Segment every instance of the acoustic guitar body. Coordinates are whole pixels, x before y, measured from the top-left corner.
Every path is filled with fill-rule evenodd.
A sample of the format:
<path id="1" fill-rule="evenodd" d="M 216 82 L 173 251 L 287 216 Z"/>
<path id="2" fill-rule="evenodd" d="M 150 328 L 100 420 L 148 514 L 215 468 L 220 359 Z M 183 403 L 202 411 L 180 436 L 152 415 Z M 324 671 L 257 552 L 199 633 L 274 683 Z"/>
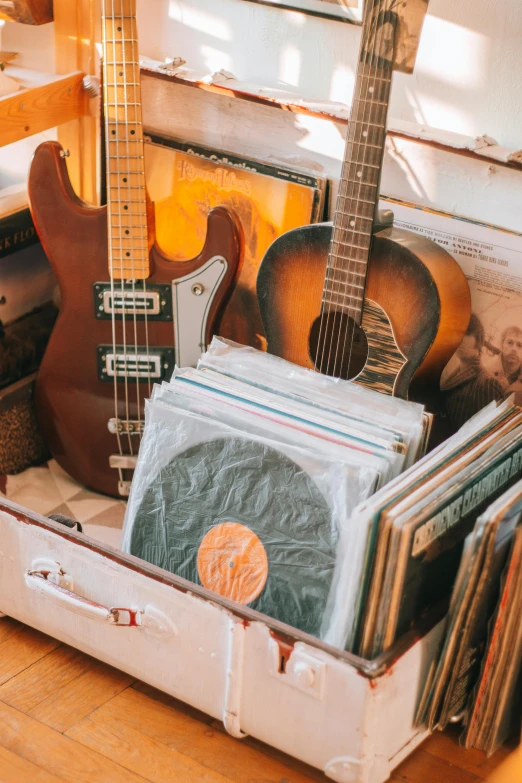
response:
<path id="1" fill-rule="evenodd" d="M 154 246 L 150 260 L 151 274 L 146 281 L 148 294 L 160 292 L 156 301 L 162 312 L 148 316 L 146 338 L 144 317 L 113 321 L 120 352 L 125 344 L 130 363 L 141 361 L 144 352 L 151 356 L 152 377 L 147 370 L 140 379 L 107 378 L 107 353 L 113 350 L 113 323 L 110 317 L 104 317 L 103 308 L 109 295 L 107 211 L 105 207 L 93 208 L 77 198 L 70 183 L 60 144 L 47 141 L 36 150 L 30 173 L 29 196 L 33 218 L 43 245 L 57 278 L 60 291 L 60 311 L 37 377 L 35 396 L 37 415 L 45 438 L 54 458 L 77 481 L 97 491 L 116 496 L 120 495 L 118 470 L 109 467 L 111 455 L 120 455 L 118 438 L 124 454 L 137 454 L 139 432 L 115 435 L 108 427 L 110 420 L 143 422 L 144 401 L 150 396 L 152 383 L 169 378 L 175 362 L 176 309 L 162 309 L 170 292 L 173 300 L 175 283 L 188 276 L 189 307 L 196 307 L 201 299 L 191 294 L 198 272 L 205 269 L 208 275 L 217 267 L 219 272 L 207 313 L 204 335 L 195 334 L 201 351 L 201 340 L 210 341 L 217 320 L 229 294 L 240 263 L 241 235 L 235 219 L 224 208 L 216 208 L 209 216 L 206 244 L 198 257 L 182 263 L 169 263 Z M 143 285 L 143 280 L 125 281 L 126 297 Z M 120 290 L 121 280 L 113 283 L 117 295 Z M 131 479 L 132 472 L 123 470 L 123 478 Z"/>
<path id="2" fill-rule="evenodd" d="M 450 255 L 430 240 L 392 225 L 374 234 L 368 265 L 362 319 L 360 327 L 336 304 L 344 301 L 341 275 L 336 290 L 334 269 L 328 311 L 321 316 L 332 225 L 324 223 L 293 230 L 276 239 L 265 255 L 258 274 L 257 291 L 269 352 L 295 363 L 336 377 L 351 378 L 369 388 L 403 398 L 422 398 L 425 391 L 438 383 L 443 368 L 460 343 L 468 326 L 470 314 L 470 293 L 464 274 Z"/>

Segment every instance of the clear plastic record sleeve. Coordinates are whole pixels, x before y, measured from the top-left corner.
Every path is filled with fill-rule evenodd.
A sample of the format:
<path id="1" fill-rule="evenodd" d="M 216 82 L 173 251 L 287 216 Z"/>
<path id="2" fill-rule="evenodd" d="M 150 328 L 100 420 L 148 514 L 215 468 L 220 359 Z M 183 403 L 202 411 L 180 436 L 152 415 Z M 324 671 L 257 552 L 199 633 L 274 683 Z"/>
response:
<path id="1" fill-rule="evenodd" d="M 124 523 L 123 549 L 168 570 L 316 636 L 320 635 L 333 575 L 340 531 L 349 519 L 350 509 L 373 489 L 378 475 L 371 463 L 361 464 L 361 454 L 317 438 L 212 400 L 201 403 L 168 388 L 156 387 L 152 400 L 147 404 L 145 429 Z M 209 409 L 221 405 L 220 417 L 229 423 L 215 419 Z"/>
<path id="2" fill-rule="evenodd" d="M 392 435 L 405 446 L 405 467 L 411 465 L 418 456 L 424 442 L 426 430 L 429 424 L 422 405 L 378 393 L 351 382 L 333 378 L 292 364 L 278 357 L 245 346 L 241 346 L 222 338 L 214 337 L 209 348 L 198 364 L 198 368 L 209 368 L 251 384 L 296 399 L 302 399 L 320 409 L 330 410 L 343 415 L 381 438 L 385 432 Z"/>
<path id="3" fill-rule="evenodd" d="M 308 405 L 295 401 L 285 404 L 285 399 L 262 390 L 255 390 L 247 385 L 216 374 L 190 370 L 176 370 L 168 387 L 172 391 L 191 395 L 194 400 L 203 399 L 214 400 L 237 410 L 248 412 L 262 419 L 280 423 L 284 426 L 319 437 L 327 442 L 334 443 L 359 452 L 362 463 L 366 464 L 368 460 L 379 469 L 379 479 L 376 489 L 400 473 L 404 462 L 404 456 L 396 451 L 392 444 L 378 443 L 363 437 L 361 433 L 355 434 L 353 428 L 347 428 L 342 416 L 314 410 Z M 217 404 L 214 409 L 216 414 L 223 409 Z"/>

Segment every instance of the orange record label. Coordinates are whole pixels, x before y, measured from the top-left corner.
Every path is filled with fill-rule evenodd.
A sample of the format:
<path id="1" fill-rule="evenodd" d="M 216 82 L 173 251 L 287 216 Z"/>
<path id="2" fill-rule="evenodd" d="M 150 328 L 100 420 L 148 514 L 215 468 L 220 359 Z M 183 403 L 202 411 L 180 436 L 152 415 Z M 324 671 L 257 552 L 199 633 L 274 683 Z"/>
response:
<path id="1" fill-rule="evenodd" d="M 256 534 L 244 525 L 234 522 L 225 522 L 217 525 L 207 532 L 202 540 L 198 551 L 197 562 L 198 574 L 203 586 L 227 598 L 243 604 L 249 604 L 259 596 L 265 587 L 268 575 L 268 560 L 264 546 Z"/>

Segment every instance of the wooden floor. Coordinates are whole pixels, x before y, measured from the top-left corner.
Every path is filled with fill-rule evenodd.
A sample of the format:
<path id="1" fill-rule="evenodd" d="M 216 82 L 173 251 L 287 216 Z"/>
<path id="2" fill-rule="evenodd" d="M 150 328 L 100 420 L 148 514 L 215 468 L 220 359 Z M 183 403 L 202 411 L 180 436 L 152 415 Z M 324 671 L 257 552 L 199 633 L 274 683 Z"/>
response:
<path id="1" fill-rule="evenodd" d="M 0 783 L 141 783 L 146 780 L 155 783 L 303 783 L 311 780 L 327 782 L 322 774 L 250 738 L 238 742 L 225 734 L 222 724 L 128 676 L 9 618 L 0 620 Z M 436 733 L 394 772 L 392 780 L 404 783 L 470 783 L 487 779 L 488 775 L 508 754 L 504 748 L 488 761 L 482 752 L 462 750 L 458 747 L 455 734 Z"/>

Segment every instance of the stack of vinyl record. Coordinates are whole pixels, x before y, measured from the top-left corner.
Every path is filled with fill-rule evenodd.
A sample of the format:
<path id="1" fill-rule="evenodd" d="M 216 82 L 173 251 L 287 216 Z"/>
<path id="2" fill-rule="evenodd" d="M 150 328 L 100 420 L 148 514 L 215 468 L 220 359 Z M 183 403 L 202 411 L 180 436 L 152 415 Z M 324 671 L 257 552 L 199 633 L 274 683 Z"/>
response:
<path id="1" fill-rule="evenodd" d="M 480 515 L 468 540 L 454 587 L 445 634 L 433 673 L 426 686 L 418 720 L 426 721 L 431 729 L 443 729 L 456 717 L 462 717 L 466 726 L 464 745 L 485 750 L 490 754 L 513 733 L 520 730 L 520 701 L 522 694 L 522 505 L 522 481 L 518 481 Z"/>
<path id="2" fill-rule="evenodd" d="M 499 404 L 493 402 L 473 417 L 451 438 L 357 507 L 342 535 L 339 549 L 350 553 L 349 557 L 339 558 L 333 588 L 333 610 L 325 639 L 335 645 L 349 649 L 367 658 L 373 658 L 387 649 L 421 619 L 440 612 L 439 617 L 448 609 L 453 591 L 463 584 L 457 576 L 466 542 L 478 518 L 492 502 L 522 477 L 522 410 L 509 399 Z M 449 665 L 447 672 L 459 670 Z M 439 718 L 431 716 L 431 724 Z"/>
<path id="3" fill-rule="evenodd" d="M 351 555 L 342 544 L 355 507 L 397 476 L 423 453 L 430 423 L 421 406 L 372 392 L 349 382 L 335 380 L 295 366 L 273 356 L 216 338 L 196 369 L 176 369 L 171 382 L 155 387 L 146 411 L 146 423 L 125 520 L 122 549 L 202 586 L 311 634 L 323 637 L 328 634 L 335 608 L 333 585 L 340 560 Z"/>

